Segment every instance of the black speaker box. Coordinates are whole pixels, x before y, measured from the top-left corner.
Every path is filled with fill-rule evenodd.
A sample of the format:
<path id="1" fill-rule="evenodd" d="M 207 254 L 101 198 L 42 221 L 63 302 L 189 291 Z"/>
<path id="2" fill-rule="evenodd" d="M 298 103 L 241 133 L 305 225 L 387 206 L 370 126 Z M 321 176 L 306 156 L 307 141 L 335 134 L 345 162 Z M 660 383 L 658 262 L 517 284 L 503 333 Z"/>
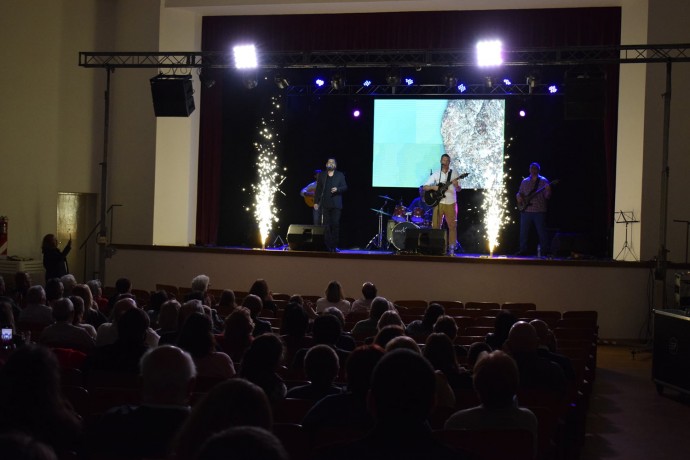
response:
<path id="1" fill-rule="evenodd" d="M 428 255 L 444 255 L 447 247 L 447 235 L 445 229 L 436 229 L 422 228 L 420 229 L 410 229 L 406 231 L 405 238 L 405 250 Z"/>
<path id="2" fill-rule="evenodd" d="M 327 251 L 324 238 L 325 232 L 325 227 L 321 226 L 309 225 L 291 224 L 288 229 L 287 239 L 288 245 L 291 250 L 310 251 Z"/>
<path id="3" fill-rule="evenodd" d="M 188 117 L 195 109 L 195 105 L 193 96 L 192 75 L 176 76 L 159 75 L 150 79 L 151 88 L 155 117 Z"/>

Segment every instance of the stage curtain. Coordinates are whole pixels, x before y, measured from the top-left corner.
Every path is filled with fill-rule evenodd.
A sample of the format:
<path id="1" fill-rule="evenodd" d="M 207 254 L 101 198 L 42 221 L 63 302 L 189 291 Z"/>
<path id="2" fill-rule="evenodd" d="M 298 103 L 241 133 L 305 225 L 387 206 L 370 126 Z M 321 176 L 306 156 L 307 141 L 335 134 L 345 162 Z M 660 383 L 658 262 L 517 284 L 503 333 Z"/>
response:
<path id="1" fill-rule="evenodd" d="M 420 12 L 314 15 L 208 16 L 202 19 L 202 51 L 230 51 L 233 45 L 242 42 L 254 42 L 259 49 L 278 51 L 409 49 L 458 49 L 471 48 L 481 38 L 500 37 L 508 49 L 524 48 L 602 45 L 616 45 L 620 43 L 620 7 L 608 8 L 583 8 L 520 10 Z M 222 153 L 222 79 L 218 79 L 215 87 L 208 89 L 202 88 L 201 122 L 200 135 L 197 228 L 197 244 L 214 245 L 217 240 L 220 205 L 220 168 Z M 608 74 L 609 90 L 605 124 L 607 143 L 606 163 L 613 169 L 615 165 L 615 139 L 617 116 L 618 66 L 609 66 Z M 607 185 L 609 208 L 613 209 L 615 174 L 610 168 Z"/>

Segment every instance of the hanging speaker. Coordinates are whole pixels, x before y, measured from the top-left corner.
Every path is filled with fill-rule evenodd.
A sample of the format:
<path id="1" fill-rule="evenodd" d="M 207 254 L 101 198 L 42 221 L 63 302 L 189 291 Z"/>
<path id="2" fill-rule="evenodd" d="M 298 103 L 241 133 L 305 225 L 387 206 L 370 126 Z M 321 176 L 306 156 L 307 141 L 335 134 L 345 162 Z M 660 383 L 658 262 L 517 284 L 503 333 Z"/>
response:
<path id="1" fill-rule="evenodd" d="M 192 78 L 191 75 L 159 75 L 150 79 L 151 89 L 154 108 L 155 117 L 188 117 L 195 109 L 193 94 Z"/>

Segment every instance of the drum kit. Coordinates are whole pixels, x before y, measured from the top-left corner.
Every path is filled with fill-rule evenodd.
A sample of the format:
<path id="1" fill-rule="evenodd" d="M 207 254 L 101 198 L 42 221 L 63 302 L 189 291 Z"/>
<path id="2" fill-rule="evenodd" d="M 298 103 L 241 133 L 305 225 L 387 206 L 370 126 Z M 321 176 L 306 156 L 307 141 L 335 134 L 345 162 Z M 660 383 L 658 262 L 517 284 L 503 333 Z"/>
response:
<path id="1" fill-rule="evenodd" d="M 401 204 L 395 206 L 392 214 L 384 210 L 389 202 L 395 202 L 395 200 L 385 195 L 381 195 L 378 197 L 384 200 L 382 205 L 379 209 L 371 208 L 372 211 L 378 214 L 379 223 L 378 232 L 368 243 L 367 248 L 386 249 L 391 245 L 399 251 L 405 251 L 405 234 L 409 229 L 430 228 L 433 208 L 425 212 L 423 208 L 417 207 L 410 210 L 405 206 Z M 384 215 L 389 218 L 386 229 L 386 233 L 384 235 L 383 220 Z"/>

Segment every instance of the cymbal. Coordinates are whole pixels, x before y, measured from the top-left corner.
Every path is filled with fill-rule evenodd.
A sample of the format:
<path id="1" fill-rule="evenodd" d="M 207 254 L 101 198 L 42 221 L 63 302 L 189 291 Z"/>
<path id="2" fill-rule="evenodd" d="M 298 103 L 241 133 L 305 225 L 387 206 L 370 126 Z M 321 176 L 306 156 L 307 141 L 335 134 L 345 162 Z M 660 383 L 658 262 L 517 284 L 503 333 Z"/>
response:
<path id="1" fill-rule="evenodd" d="M 381 198 L 388 201 L 395 201 L 394 199 L 385 195 L 379 195 L 379 198 Z"/>
<path id="2" fill-rule="evenodd" d="M 373 208 L 369 208 L 373 211 L 380 214 L 387 216 L 391 216 L 390 214 L 378 209 Z"/>

